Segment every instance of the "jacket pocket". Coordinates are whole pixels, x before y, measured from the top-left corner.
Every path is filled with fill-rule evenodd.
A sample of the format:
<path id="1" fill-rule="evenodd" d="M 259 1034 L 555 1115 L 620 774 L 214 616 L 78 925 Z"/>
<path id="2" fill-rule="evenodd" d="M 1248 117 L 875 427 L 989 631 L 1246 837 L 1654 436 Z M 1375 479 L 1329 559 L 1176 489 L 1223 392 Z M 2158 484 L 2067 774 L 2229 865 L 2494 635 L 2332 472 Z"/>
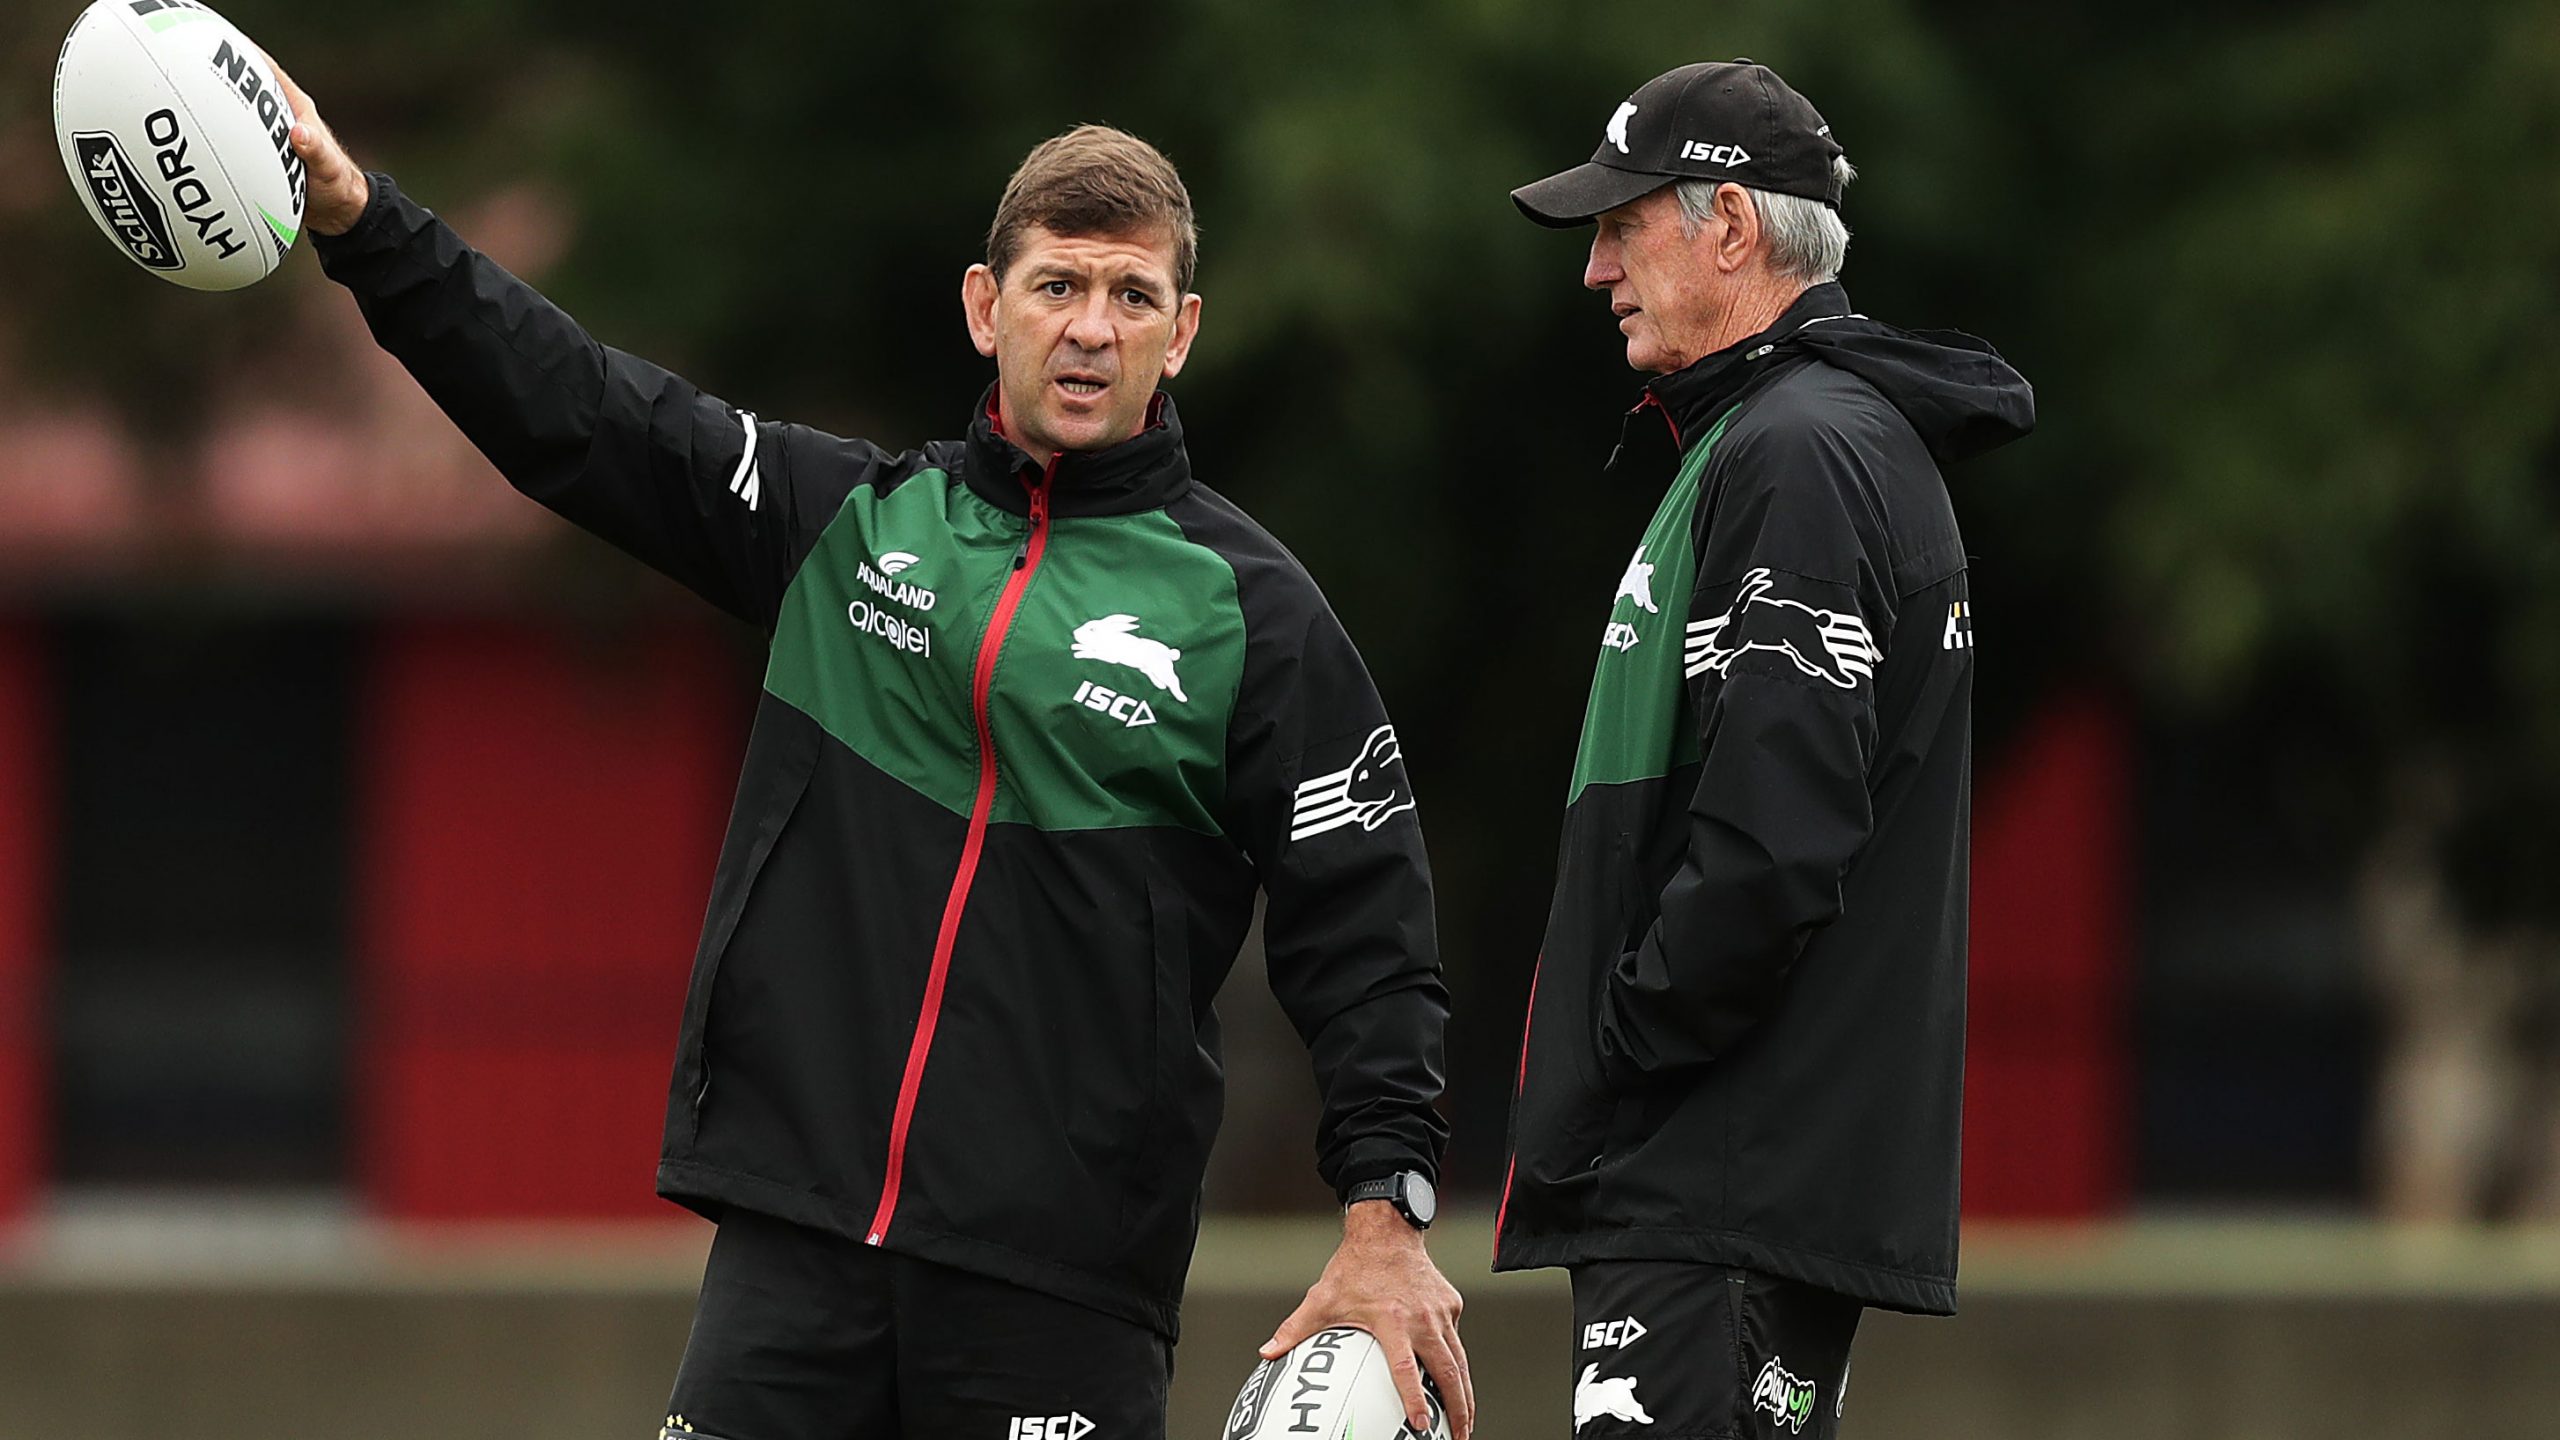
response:
<path id="1" fill-rule="evenodd" d="M 1647 1076 L 1613 1075 L 1600 1049 L 1599 1022 L 1608 1012 L 1609 996 L 1619 965 L 1647 941 L 1659 909 L 1659 889 L 1652 883 L 1641 847 L 1633 836 L 1621 835 L 1613 839 L 1611 855 L 1617 910 L 1610 932 L 1616 937 L 1613 951 L 1607 956 L 1593 1000 L 1592 1049 L 1595 1084 L 1608 1103 L 1609 1112 L 1599 1156 L 1602 1163 L 1624 1156 L 1652 1133 L 1656 1122 L 1650 1117 L 1660 1088 Z"/>
<path id="2" fill-rule="evenodd" d="M 713 1076 L 708 1044 L 710 1012 L 723 959 L 736 935 L 757 880 L 811 783 L 821 743 L 816 724 L 794 714 L 790 723 L 761 717 L 742 768 L 753 779 L 741 789 L 716 873 L 714 892 L 689 986 L 680 1039 L 675 1081 L 677 1096 L 683 1102 L 688 1141 L 697 1139 Z"/>
<path id="3" fill-rule="evenodd" d="M 1523 1081 L 1517 1103 L 1516 1156 L 1524 1176 L 1545 1184 L 1570 1184 L 1594 1169 L 1601 1159 L 1611 1107 L 1583 1053 L 1592 1050 L 1588 1015 L 1577 992 L 1571 999 L 1560 993 L 1541 997 L 1531 1019 Z"/>
<path id="4" fill-rule="evenodd" d="M 1122 1230 L 1147 1229 L 1165 1183 L 1167 1153 L 1182 1130 L 1188 1064 L 1197 1037 L 1191 1006 L 1192 983 L 1186 909 L 1182 896 L 1169 880 L 1150 870 L 1146 878 L 1149 945 L 1153 972 L 1153 997 L 1144 1053 L 1148 1058 L 1145 1098 L 1122 1210 Z"/>
<path id="5" fill-rule="evenodd" d="M 1642 946 L 1649 934 L 1658 908 L 1658 893 L 1647 879 L 1642 854 L 1635 837 L 1623 833 L 1613 836 L 1608 844 L 1606 882 L 1592 888 L 1615 898 L 1605 922 L 1593 925 L 1597 954 L 1589 999 L 1588 1050 L 1591 1083 L 1603 1094 L 1615 1096 L 1637 1087 L 1615 1079 L 1602 1051 L 1600 1023 L 1609 1012 L 1610 996 L 1619 966 Z"/>
<path id="6" fill-rule="evenodd" d="M 1599 1059 L 1598 1008 L 1617 956 L 1624 913 L 1612 900 L 1628 849 L 1624 835 L 1611 835 L 1584 864 L 1595 868 L 1575 872 L 1571 859 L 1558 887 L 1564 899 L 1553 917 L 1524 1046 L 1524 1065 L 1516 1108 L 1515 1153 L 1524 1175 L 1543 1184 L 1570 1186 L 1585 1181 L 1604 1156 L 1613 1107 Z"/>

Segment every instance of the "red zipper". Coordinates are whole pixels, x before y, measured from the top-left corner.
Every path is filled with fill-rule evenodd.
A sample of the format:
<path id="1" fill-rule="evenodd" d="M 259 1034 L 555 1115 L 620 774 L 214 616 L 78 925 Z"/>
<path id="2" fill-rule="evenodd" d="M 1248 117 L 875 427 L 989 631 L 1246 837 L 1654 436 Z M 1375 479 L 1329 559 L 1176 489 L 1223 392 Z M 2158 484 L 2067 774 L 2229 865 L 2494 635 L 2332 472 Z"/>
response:
<path id="1" fill-rule="evenodd" d="M 1649 388 L 1630 414 L 1639 413 L 1649 406 L 1661 414 L 1670 432 L 1676 448 L 1685 449 L 1685 445 L 1676 419 L 1655 393 Z"/>
<path id="2" fill-rule="evenodd" d="M 897 1207 L 912 1116 L 939 1015 L 958 929 L 980 860 L 997 788 L 997 759 L 990 726 L 989 700 L 994 669 L 1023 594 L 1042 563 L 1050 527 L 1049 497 L 1058 459 L 1053 455 L 1038 481 L 1029 486 L 1030 528 L 992 612 L 976 658 L 973 675 L 973 710 L 980 757 L 978 785 L 961 857 L 943 911 L 922 1004 L 905 1065 L 893 1120 L 882 1191 L 864 1243 L 881 1246 Z"/>
<path id="3" fill-rule="evenodd" d="M 1530 1029 L 1533 1022 L 1535 998 L 1543 959 L 1542 955 L 1537 965 L 1533 966 L 1533 976 L 1523 1023 L 1520 1060 L 1515 1086 L 1515 1110 L 1525 1089 L 1526 1070 L 1529 1052 Z M 1515 1132 L 1511 1154 L 1507 1159 L 1505 1179 L 1497 1214 L 1496 1240 L 1497 1250 L 1506 1221 L 1517 1164 L 1517 1138 Z"/>

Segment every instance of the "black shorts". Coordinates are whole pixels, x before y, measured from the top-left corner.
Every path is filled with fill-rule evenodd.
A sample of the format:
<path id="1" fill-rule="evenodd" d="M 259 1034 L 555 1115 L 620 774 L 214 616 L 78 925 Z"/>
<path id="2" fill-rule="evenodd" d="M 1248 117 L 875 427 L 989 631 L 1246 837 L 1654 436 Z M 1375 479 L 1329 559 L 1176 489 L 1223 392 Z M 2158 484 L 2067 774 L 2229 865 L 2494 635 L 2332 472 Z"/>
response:
<path id="1" fill-rule="evenodd" d="M 1576 1440 L 1830 1440 L 1836 1434 L 1861 1303 L 1833 1292 L 1734 1267 L 1685 1262 L 1611 1261 L 1574 1267 L 1573 1414 Z"/>
<path id="2" fill-rule="evenodd" d="M 1172 1349 L 1166 1338 L 1143 1326 L 1011 1284 L 869 1247 L 840 1236 L 733 1209 L 720 1221 L 662 1435 L 679 1440 L 873 1440 L 877 1437 L 966 1437 L 970 1440 L 1162 1440 Z"/>

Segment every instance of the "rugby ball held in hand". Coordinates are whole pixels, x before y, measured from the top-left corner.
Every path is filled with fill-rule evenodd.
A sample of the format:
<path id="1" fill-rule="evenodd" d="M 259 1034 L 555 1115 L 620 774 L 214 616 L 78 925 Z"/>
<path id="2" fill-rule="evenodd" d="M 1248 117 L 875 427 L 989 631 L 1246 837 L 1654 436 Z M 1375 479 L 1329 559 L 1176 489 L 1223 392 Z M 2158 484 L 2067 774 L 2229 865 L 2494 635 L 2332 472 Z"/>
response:
<path id="1" fill-rule="evenodd" d="M 1353 1327 L 1336 1327 L 1316 1333 L 1277 1360 L 1263 1361 L 1250 1373 L 1231 1410 L 1223 1440 L 1450 1440 L 1449 1422 L 1437 1391 L 1425 1383 L 1432 1426 L 1425 1433 L 1411 1430 L 1384 1350 L 1369 1333 Z"/>
<path id="2" fill-rule="evenodd" d="M 58 146 L 75 191 L 100 227 L 136 265 L 177 284 L 199 290 L 233 290 L 255 283 L 279 267 L 301 232 L 306 192 L 306 168 L 290 149 L 291 111 L 274 68 L 237 28 L 195 0 L 96 0 L 75 21 L 60 56 L 54 83 L 54 119 Z"/>

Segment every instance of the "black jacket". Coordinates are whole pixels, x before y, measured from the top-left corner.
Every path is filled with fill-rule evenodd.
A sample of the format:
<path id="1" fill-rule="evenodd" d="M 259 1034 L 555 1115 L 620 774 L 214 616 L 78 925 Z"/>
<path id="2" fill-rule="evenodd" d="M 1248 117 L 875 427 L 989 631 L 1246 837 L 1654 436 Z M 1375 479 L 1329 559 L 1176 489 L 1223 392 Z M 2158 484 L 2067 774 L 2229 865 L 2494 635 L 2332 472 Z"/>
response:
<path id="1" fill-rule="evenodd" d="M 1151 429 L 1108 451 L 1064 455 L 1045 470 L 999 434 L 983 400 L 964 438 L 900 454 L 737 411 L 651 364 L 605 347 L 377 175 L 371 207 L 347 236 L 318 242 L 327 273 L 353 290 L 374 333 L 517 488 L 768 633 L 771 658 L 684 1011 L 657 1183 L 662 1193 L 708 1215 L 739 1206 L 1036 1288 L 1173 1333 L 1223 1092 L 1215 996 L 1264 893 L 1270 983 L 1310 1049 L 1323 1102 L 1317 1168 L 1337 1189 L 1403 1169 L 1436 1172 L 1446 995 L 1437 964 L 1429 876 L 1397 739 L 1357 653 L 1302 567 L 1244 514 L 1190 477 L 1178 416 L 1161 398 Z"/>
<path id="2" fill-rule="evenodd" d="M 1529 1008 L 1496 1268 L 1614 1259 L 1685 1259 L 1747 1266 L 1897 1309 L 1944 1313 L 1954 1307 L 1973 658 L 1966 556 L 1938 466 L 2015 438 L 2033 425 L 2029 387 L 1985 345 L 1960 335 L 1906 333 L 1851 314 L 1838 285 L 1814 287 L 1768 330 L 1653 383 L 1631 421 L 1619 468 L 1646 468 L 1668 491 L 1613 600 L 1571 789 L 1553 908 Z"/>

